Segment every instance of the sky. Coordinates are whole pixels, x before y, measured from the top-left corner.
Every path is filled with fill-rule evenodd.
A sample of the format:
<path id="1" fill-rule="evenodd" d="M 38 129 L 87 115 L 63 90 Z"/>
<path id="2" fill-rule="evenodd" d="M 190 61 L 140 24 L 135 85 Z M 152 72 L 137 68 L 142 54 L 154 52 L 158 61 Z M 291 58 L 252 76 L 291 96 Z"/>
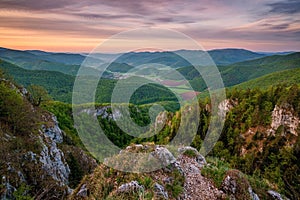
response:
<path id="1" fill-rule="evenodd" d="M 257 51 L 300 51 L 300 0 L 214 0 L 136 0 L 17 0 L 0 0 L 0 46 L 15 49 L 35 49 L 62 52 L 89 52 L 98 45 L 112 36 L 121 32 L 143 27 L 165 28 L 180 32 L 194 39 L 206 49 L 235 48 L 242 48 Z M 115 49 L 107 49 L 107 52 L 115 52 L 119 46 Z M 150 42 L 144 46 L 152 46 Z M 174 40 L 174 44 L 179 41 Z"/>

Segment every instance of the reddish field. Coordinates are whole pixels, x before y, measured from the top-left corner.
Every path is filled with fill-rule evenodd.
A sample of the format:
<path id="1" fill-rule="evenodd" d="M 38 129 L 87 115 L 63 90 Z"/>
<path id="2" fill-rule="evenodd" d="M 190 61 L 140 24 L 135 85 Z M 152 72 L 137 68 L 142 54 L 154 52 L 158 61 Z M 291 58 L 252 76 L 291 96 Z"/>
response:
<path id="1" fill-rule="evenodd" d="M 163 85 L 172 86 L 174 87 L 177 86 L 181 85 L 186 84 L 186 81 L 180 81 L 166 80 L 162 80 L 164 81 L 160 81 Z"/>
<path id="2" fill-rule="evenodd" d="M 188 92 L 182 93 L 181 95 L 184 100 L 188 100 L 191 99 L 197 95 L 201 93 L 200 92 L 190 91 Z"/>

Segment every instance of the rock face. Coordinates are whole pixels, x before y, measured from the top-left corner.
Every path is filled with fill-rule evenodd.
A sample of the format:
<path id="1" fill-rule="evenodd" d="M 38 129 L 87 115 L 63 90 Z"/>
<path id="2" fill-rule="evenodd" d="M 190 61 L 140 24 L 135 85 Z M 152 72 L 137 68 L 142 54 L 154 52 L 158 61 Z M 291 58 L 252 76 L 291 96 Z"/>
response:
<path id="1" fill-rule="evenodd" d="M 56 143 L 62 143 L 63 141 L 63 135 L 61 130 L 58 125 L 58 122 L 56 116 L 52 116 L 52 120 L 54 124 L 52 127 L 45 127 L 43 124 L 42 127 L 43 133 L 49 138 Z"/>
<path id="2" fill-rule="evenodd" d="M 270 190 L 267 192 L 272 199 L 277 200 L 283 200 L 287 198 L 284 198 L 281 196 L 282 195 L 272 190 Z"/>
<path id="3" fill-rule="evenodd" d="M 219 113 L 218 111 L 219 116 L 224 117 L 226 116 L 226 113 L 230 111 L 237 103 L 230 99 L 227 99 L 223 101 L 218 105 Z"/>
<path id="4" fill-rule="evenodd" d="M 288 132 L 297 136 L 298 136 L 297 130 L 299 126 L 300 121 L 298 117 L 294 114 L 294 111 L 291 105 L 286 104 L 286 105 L 278 107 L 277 104 L 272 112 L 272 120 L 271 127 L 273 129 L 269 132 L 273 133 L 277 130 L 280 125 L 284 126 Z"/>
<path id="5" fill-rule="evenodd" d="M 63 138 L 61 129 L 58 127 L 58 123 L 56 119 L 53 115 L 52 119 L 54 123 L 54 127 L 47 128 L 43 127 L 43 132 L 42 130 L 40 140 L 43 148 L 40 154 L 40 156 L 39 161 L 43 164 L 42 166 L 43 168 L 53 179 L 58 181 L 60 185 L 67 185 L 68 183 L 68 179 L 70 172 L 69 166 L 68 165 L 64 157 L 64 153 L 57 147 L 57 144 L 63 142 Z"/>
<path id="6" fill-rule="evenodd" d="M 4 176 L 3 175 L 1 183 L 4 187 L 4 189 L 5 189 L 3 194 L 0 197 L 0 199 L 6 200 L 4 199 L 9 199 L 13 198 L 13 194 L 16 190 L 16 188 L 11 185 L 8 179 Z"/>

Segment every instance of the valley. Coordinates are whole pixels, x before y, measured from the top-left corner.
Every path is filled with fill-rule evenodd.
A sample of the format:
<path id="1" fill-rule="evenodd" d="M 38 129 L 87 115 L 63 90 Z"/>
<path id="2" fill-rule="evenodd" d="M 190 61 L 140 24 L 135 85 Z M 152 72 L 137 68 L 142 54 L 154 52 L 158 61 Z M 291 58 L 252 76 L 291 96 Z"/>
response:
<path id="1" fill-rule="evenodd" d="M 240 49 L 224 49 L 207 51 L 214 60 L 224 82 L 226 93 L 226 99 L 218 105 L 219 113 L 223 113 L 225 117 L 224 127 L 219 134 L 220 137 L 209 154 L 205 155 L 206 134 L 215 116 L 212 116 L 212 104 L 206 84 L 196 69 L 173 52 L 132 52 L 121 55 L 104 71 L 105 63 L 114 55 L 106 54 L 92 55 L 95 67 L 88 68 L 85 74 L 77 74 L 86 54 L 55 53 L 40 51 L 23 51 L 1 48 L 0 53 L 0 152 L 0 156 L 2 182 L 0 186 L 0 198 L 5 199 L 45 199 L 194 199 L 200 196 L 205 199 L 299 199 L 300 171 L 299 165 L 300 151 L 299 127 L 300 121 L 300 84 L 299 80 L 300 60 L 300 53 L 293 52 L 282 55 L 258 53 Z M 150 164 L 137 156 L 134 161 L 128 162 L 127 153 L 144 153 L 159 160 L 165 165 L 160 169 L 149 172 L 135 173 L 117 170 L 110 166 L 108 160 L 104 161 L 98 156 L 97 151 L 110 152 L 109 146 L 101 145 L 92 152 L 78 133 L 81 124 L 74 124 L 74 106 L 82 112 L 86 124 L 94 133 L 86 136 L 90 146 L 99 146 L 99 136 L 88 118 L 94 116 L 105 135 L 121 151 L 112 155 L 111 162 L 119 164 L 123 168 L 138 170 Z M 81 77 L 87 80 L 93 80 L 103 71 L 103 75 L 96 86 L 94 109 L 90 110 L 87 104 L 72 105 L 73 85 L 76 78 Z M 122 83 L 119 95 L 124 96 L 135 83 L 133 77 L 138 77 L 153 81 L 138 88 L 132 95 L 129 102 L 118 102 L 118 110 L 113 110 L 111 103 L 112 93 L 118 82 Z M 127 124 L 126 128 L 142 137 L 134 137 L 119 127 L 118 120 L 123 120 L 122 107 L 128 107 L 130 118 L 139 127 L 149 127 L 143 134 L 137 127 Z M 168 146 L 181 129 L 186 137 L 195 129 L 196 133 L 190 146 Z M 158 104 L 165 109 L 154 116 L 149 115 L 151 109 Z M 194 50 L 180 50 L 182 54 L 193 58 Z M 210 66 L 199 63 L 202 69 L 210 76 Z M 191 100 L 192 96 L 197 96 L 198 112 Z M 199 121 L 195 123 L 195 117 L 199 115 Z M 212 133 L 218 129 L 211 128 Z M 185 103 L 180 107 L 180 101 Z"/>

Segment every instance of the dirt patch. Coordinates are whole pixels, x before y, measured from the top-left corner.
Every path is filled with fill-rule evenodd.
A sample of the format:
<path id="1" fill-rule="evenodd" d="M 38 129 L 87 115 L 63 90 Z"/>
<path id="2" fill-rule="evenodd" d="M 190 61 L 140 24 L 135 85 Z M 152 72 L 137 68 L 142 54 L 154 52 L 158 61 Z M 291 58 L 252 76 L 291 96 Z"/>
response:
<path id="1" fill-rule="evenodd" d="M 168 80 L 164 80 L 159 82 L 163 84 L 163 85 L 175 87 L 178 86 L 185 84 L 186 84 L 186 81 L 178 81 Z"/>
<path id="2" fill-rule="evenodd" d="M 199 92 L 194 91 L 191 91 L 183 93 L 181 95 L 184 100 L 188 100 L 191 99 L 201 93 Z"/>

